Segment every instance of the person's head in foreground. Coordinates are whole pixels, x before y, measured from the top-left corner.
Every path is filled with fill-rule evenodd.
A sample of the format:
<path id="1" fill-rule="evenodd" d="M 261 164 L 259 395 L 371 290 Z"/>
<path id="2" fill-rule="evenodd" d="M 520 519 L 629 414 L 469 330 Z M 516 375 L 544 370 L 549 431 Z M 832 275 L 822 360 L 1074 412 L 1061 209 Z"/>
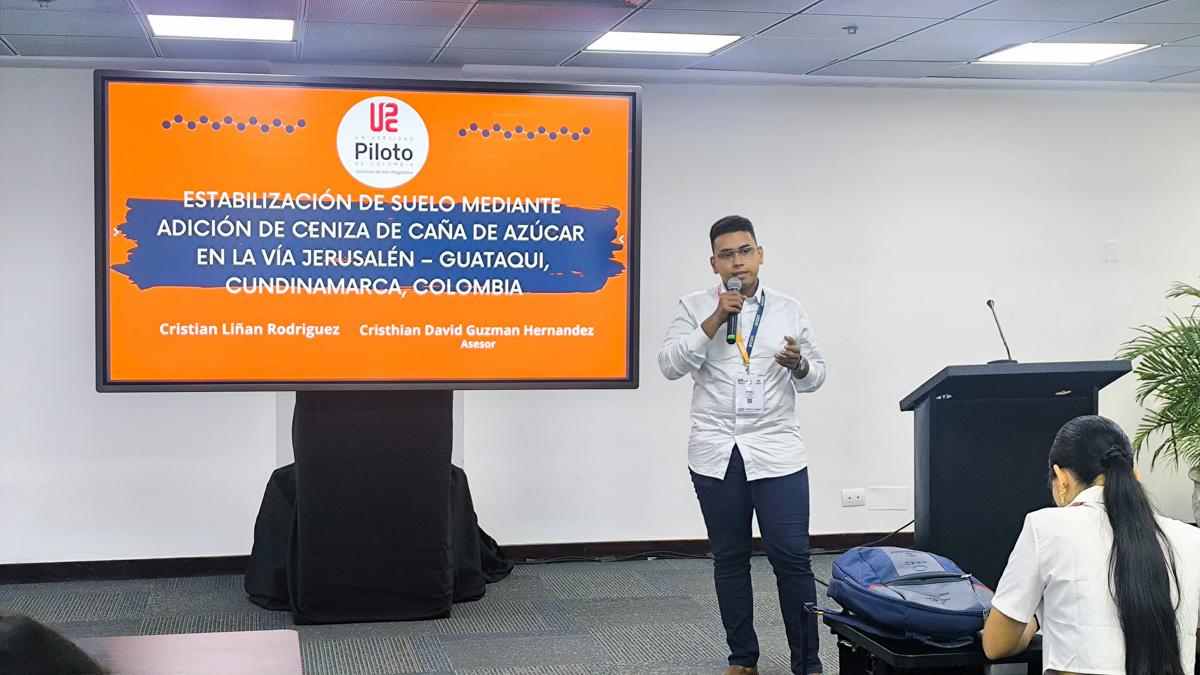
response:
<path id="1" fill-rule="evenodd" d="M 1070 420 L 1058 432 L 1049 453 L 1050 487 L 1056 507 L 1030 513 L 1000 581 L 983 634 L 984 651 L 992 660 L 1024 651 L 1037 627 L 1043 631 L 1043 666 L 1048 671 L 1079 673 L 1126 673 L 1130 675 L 1180 675 L 1193 672 L 1197 619 L 1200 608 L 1200 581 L 1185 576 L 1200 565 L 1200 529 L 1157 515 L 1140 483 L 1128 437 L 1114 421 L 1098 416 L 1083 416 Z"/>
<path id="2" fill-rule="evenodd" d="M 29 617 L 20 615 L 0 616 L 0 675 L 103 675 L 106 670 L 78 647 L 54 630 Z"/>

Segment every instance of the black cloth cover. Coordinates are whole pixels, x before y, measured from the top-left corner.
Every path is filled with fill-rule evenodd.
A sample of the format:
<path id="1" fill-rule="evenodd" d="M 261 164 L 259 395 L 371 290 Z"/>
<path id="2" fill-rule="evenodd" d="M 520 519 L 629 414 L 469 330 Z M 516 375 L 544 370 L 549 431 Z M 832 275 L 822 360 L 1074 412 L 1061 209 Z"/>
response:
<path id="1" fill-rule="evenodd" d="M 292 610 L 288 588 L 288 563 L 295 522 L 295 464 L 289 464 L 274 471 L 267 484 L 254 531 L 254 541 L 245 577 L 245 589 L 252 603 L 271 610 Z M 454 575 L 453 601 L 458 602 L 478 600 L 484 596 L 487 584 L 502 580 L 511 573 L 513 566 L 495 540 L 478 526 L 465 471 L 451 465 L 451 529 L 453 545 Z"/>
<path id="2" fill-rule="evenodd" d="M 252 550 L 249 559 L 244 581 L 245 589 L 253 603 L 270 610 L 289 610 L 287 575 L 288 550 L 291 540 L 295 517 L 295 464 L 290 464 L 276 469 L 269 478 L 255 524 Z"/>
<path id="3" fill-rule="evenodd" d="M 255 540 L 245 580 L 247 592 L 255 603 L 271 609 L 291 609 L 296 624 L 429 619 L 448 616 L 454 599 L 477 599 L 485 592 L 480 580 L 500 572 L 498 566 L 482 571 L 485 546 L 473 511 L 465 476 L 450 467 L 452 393 L 448 391 L 298 391 L 292 433 L 296 464 L 276 470 L 269 482 L 255 527 Z"/>

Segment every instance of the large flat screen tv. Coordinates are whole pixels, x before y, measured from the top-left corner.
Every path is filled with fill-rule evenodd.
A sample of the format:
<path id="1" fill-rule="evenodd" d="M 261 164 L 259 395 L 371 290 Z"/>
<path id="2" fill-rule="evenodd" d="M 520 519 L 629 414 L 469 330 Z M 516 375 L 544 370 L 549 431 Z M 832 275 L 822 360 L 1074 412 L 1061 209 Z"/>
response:
<path id="1" fill-rule="evenodd" d="M 95 75 L 97 331 L 97 389 L 103 391 L 267 390 L 403 388 L 629 388 L 637 386 L 639 112 L 637 87 L 343 79 L 100 71 Z"/>

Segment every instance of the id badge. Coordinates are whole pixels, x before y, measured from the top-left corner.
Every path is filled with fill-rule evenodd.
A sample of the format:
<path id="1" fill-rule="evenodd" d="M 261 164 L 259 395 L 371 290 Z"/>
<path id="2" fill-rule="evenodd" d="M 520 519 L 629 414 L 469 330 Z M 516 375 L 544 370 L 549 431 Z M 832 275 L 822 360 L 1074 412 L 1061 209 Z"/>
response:
<path id="1" fill-rule="evenodd" d="M 743 417 L 752 417 L 761 415 L 765 409 L 764 401 L 765 397 L 765 379 L 762 375 L 748 374 L 740 374 L 735 381 L 735 408 L 736 416 Z"/>

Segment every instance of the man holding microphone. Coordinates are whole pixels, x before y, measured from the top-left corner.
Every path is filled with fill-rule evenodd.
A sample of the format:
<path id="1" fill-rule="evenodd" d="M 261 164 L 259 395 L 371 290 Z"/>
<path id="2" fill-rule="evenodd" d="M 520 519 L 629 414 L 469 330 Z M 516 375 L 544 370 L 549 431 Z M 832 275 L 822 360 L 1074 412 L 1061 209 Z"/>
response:
<path id="1" fill-rule="evenodd" d="M 659 365 L 666 378 L 677 379 L 690 374 L 694 380 L 688 458 L 692 479 L 705 521 L 714 558 L 714 578 L 721 616 L 731 654 L 725 675 L 756 675 L 759 647 L 754 628 L 750 564 L 752 548 L 751 516 L 756 512 L 768 559 L 774 569 L 791 657 L 792 672 L 797 675 L 821 672 L 816 617 L 804 614 L 804 603 L 816 602 L 809 548 L 809 484 L 806 453 L 795 415 L 795 394 L 815 391 L 825 382 L 825 364 L 803 308 L 795 299 L 762 286 L 757 276 L 764 257 L 749 219 L 727 215 L 710 228 L 712 271 L 720 276 L 721 285 L 683 297 L 658 354 Z"/>

